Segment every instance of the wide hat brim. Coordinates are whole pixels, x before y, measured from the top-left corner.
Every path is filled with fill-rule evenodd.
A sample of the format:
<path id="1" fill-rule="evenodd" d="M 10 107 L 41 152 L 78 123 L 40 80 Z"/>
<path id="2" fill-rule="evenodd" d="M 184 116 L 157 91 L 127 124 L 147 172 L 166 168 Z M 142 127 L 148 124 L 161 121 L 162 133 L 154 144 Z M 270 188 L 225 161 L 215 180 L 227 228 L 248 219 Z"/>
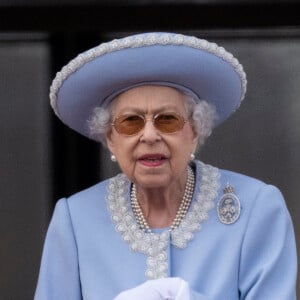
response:
<path id="1" fill-rule="evenodd" d="M 216 108 L 218 116 L 217 124 L 223 121 L 238 108 L 246 93 L 246 76 L 241 65 L 233 55 L 217 45 L 198 38 L 178 34 L 164 33 L 147 33 L 127 37 L 102 44 L 79 55 L 68 64 L 58 73 L 53 81 L 50 91 L 51 104 L 58 117 L 68 126 L 83 135 L 92 138 L 89 133 L 87 122 L 90 118 L 95 107 L 106 106 L 116 95 L 133 87 L 141 85 L 154 84 L 175 87 L 206 101 L 213 104 Z"/>

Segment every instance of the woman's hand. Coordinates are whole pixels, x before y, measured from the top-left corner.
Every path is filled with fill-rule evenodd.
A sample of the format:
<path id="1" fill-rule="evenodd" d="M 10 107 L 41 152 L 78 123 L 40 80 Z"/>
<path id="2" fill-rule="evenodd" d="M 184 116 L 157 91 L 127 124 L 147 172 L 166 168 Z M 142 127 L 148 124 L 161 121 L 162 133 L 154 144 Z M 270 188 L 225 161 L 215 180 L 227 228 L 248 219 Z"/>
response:
<path id="1" fill-rule="evenodd" d="M 187 282 L 180 278 L 161 278 L 163 279 L 150 280 L 132 289 L 127 290 L 120 293 L 114 300 L 135 300 L 139 299 L 148 300 L 189 300 L 189 287 Z"/>

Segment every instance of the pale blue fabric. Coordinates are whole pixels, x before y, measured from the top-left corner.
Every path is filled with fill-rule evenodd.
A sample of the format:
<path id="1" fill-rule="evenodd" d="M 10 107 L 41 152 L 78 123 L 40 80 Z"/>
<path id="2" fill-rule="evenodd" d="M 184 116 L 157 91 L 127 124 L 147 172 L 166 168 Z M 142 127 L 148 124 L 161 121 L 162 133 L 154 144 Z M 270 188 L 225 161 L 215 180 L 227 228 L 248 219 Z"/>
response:
<path id="1" fill-rule="evenodd" d="M 169 258 L 169 277 L 181 277 L 189 283 L 191 290 L 191 300 L 267 300 L 295 300 L 297 261 L 293 228 L 290 217 L 281 194 L 276 188 L 246 176 L 227 171 L 221 170 L 221 187 L 215 204 L 223 194 L 222 188 L 229 182 L 235 189 L 235 193 L 240 199 L 242 208 L 241 215 L 236 223 L 229 225 L 222 224 L 217 217 L 217 204 L 209 213 L 209 218 L 185 249 L 178 249 L 169 244 L 168 252 Z M 137 286 L 145 282 L 146 256 L 132 251 L 116 231 L 110 217 L 106 201 L 108 181 L 104 181 L 67 199 L 60 200 L 56 206 L 46 239 L 35 300 L 110 300 L 123 291 Z M 199 164 L 196 171 L 199 173 Z"/>

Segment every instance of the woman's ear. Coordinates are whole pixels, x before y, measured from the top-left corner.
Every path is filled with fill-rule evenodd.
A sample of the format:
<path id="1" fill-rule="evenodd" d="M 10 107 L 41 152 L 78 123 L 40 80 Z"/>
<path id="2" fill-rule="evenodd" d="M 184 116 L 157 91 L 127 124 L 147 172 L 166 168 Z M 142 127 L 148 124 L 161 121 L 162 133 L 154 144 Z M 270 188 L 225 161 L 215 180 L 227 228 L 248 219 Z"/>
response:
<path id="1" fill-rule="evenodd" d="M 193 134 L 192 137 L 192 143 L 195 144 L 195 149 L 197 148 L 199 137 L 199 135 L 196 129 L 193 125 L 191 125 L 192 133 Z"/>
<path id="2" fill-rule="evenodd" d="M 192 145 L 193 151 L 190 153 L 196 153 L 198 149 L 199 143 L 199 135 L 195 128 L 194 127 L 193 125 L 192 128 Z"/>
<path id="3" fill-rule="evenodd" d="M 112 134 L 113 136 L 112 131 L 111 129 L 107 131 L 105 136 L 106 140 L 106 142 L 107 146 L 111 153 L 114 153 L 114 144 Z"/>
<path id="4" fill-rule="evenodd" d="M 197 133 L 195 129 L 193 129 L 193 143 L 196 145 L 198 145 L 199 138 L 199 134 Z"/>

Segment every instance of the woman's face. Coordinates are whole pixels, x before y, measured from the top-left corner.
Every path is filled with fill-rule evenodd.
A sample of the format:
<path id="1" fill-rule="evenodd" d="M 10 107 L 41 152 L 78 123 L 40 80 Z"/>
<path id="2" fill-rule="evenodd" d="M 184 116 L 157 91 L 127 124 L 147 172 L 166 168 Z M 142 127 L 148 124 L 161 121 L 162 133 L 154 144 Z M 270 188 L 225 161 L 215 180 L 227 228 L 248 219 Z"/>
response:
<path id="1" fill-rule="evenodd" d="M 150 120 L 156 115 L 160 113 L 176 113 L 188 120 L 188 113 L 184 101 L 184 95 L 172 88 L 163 86 L 149 86 L 151 85 L 133 88 L 119 95 L 115 100 L 112 107 L 112 111 L 113 119 L 122 115 L 133 114 L 143 115 L 148 120 L 142 130 L 136 134 L 129 136 L 118 133 L 113 125 L 107 136 L 107 144 L 109 149 L 116 157 L 121 169 L 131 181 L 145 188 L 155 188 L 166 187 L 171 184 L 179 182 L 185 182 L 187 165 L 190 159 L 190 155 L 195 151 L 197 144 L 197 136 L 189 122 L 186 122 L 181 130 L 173 133 L 163 133 L 158 130 Z"/>

